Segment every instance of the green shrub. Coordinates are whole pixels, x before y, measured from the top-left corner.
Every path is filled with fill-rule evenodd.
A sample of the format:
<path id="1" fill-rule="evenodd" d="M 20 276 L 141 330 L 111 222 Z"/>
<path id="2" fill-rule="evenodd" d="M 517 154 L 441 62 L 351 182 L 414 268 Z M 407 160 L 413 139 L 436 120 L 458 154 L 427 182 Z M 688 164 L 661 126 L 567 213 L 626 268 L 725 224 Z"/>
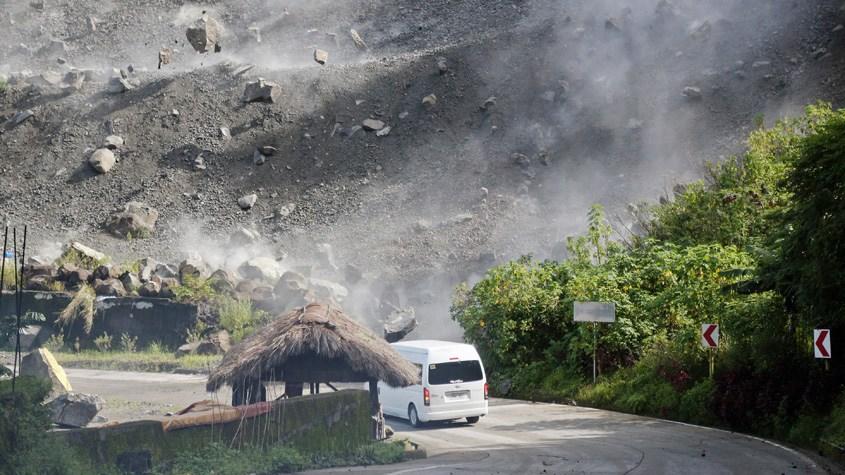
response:
<path id="1" fill-rule="evenodd" d="M 42 404 L 52 388 L 48 381 L 25 377 L 19 377 L 16 383 L 16 393 L 11 393 L 11 380 L 0 380 L 0 462 L 0 475 L 75 475 L 83 473 L 98 473 L 79 459 L 75 453 L 56 438 L 47 435 L 46 431 L 50 426 L 50 417 L 47 407 Z"/>
<path id="2" fill-rule="evenodd" d="M 70 327 L 76 320 L 81 318 L 83 321 L 83 328 L 86 333 L 90 333 L 93 326 L 93 321 L 95 314 L 95 306 L 96 294 L 93 288 L 87 284 L 83 284 L 65 308 L 60 313 L 56 322 L 59 325 L 63 327 Z"/>
<path id="3" fill-rule="evenodd" d="M 208 302 L 213 300 L 218 295 L 211 284 L 210 279 L 199 278 L 188 274 L 183 277 L 181 284 L 173 289 L 176 300 L 184 302 Z"/>
<path id="4" fill-rule="evenodd" d="M 95 338 L 94 343 L 99 352 L 107 352 L 111 350 L 112 342 L 114 338 L 105 332 L 100 336 Z"/>
<path id="5" fill-rule="evenodd" d="M 247 299 L 235 299 L 227 297 L 223 297 L 219 299 L 219 307 L 218 307 L 220 322 L 220 326 L 229 332 L 234 342 L 237 343 L 250 334 L 259 326 L 266 322 L 269 316 L 266 312 L 254 308 L 251 301 Z"/>
<path id="6" fill-rule="evenodd" d="M 130 336 L 129 334 L 125 332 L 121 334 L 120 341 L 120 346 L 123 351 L 131 353 L 136 351 L 137 343 L 138 338 Z"/>
<path id="7" fill-rule="evenodd" d="M 685 421 L 696 424 L 707 425 L 717 425 L 717 419 L 712 413 L 711 405 L 713 392 L 715 388 L 713 381 L 708 378 L 700 381 L 682 395 L 681 397 L 677 415 L 679 419 Z"/>

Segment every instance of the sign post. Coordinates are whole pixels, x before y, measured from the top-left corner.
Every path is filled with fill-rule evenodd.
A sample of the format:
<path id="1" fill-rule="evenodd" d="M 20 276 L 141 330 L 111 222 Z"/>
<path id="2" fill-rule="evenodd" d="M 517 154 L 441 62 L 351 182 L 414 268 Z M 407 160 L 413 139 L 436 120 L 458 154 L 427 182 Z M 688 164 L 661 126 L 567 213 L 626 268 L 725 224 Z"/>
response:
<path id="1" fill-rule="evenodd" d="M 714 370 L 715 352 L 718 347 L 720 334 L 719 331 L 719 324 L 706 323 L 701 325 L 701 345 L 704 349 L 709 350 L 709 375 L 712 380 Z"/>
<path id="2" fill-rule="evenodd" d="M 825 359 L 825 370 L 829 369 L 829 361 L 831 358 L 831 352 L 830 329 L 814 329 L 813 345 L 814 349 L 814 355 L 816 359 Z"/>
<path id="3" fill-rule="evenodd" d="M 597 379 L 597 323 L 611 323 L 615 322 L 615 303 L 611 302 L 574 302 L 574 321 L 579 322 L 592 322 L 593 330 L 593 384 L 595 384 Z"/>

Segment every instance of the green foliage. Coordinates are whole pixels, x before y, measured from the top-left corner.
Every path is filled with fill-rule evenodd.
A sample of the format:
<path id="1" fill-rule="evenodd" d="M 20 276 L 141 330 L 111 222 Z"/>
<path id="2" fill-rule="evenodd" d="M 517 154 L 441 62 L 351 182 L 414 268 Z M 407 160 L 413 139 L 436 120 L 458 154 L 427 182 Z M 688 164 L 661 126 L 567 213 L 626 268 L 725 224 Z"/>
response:
<path id="1" fill-rule="evenodd" d="M 4 93 L 6 90 L 8 86 L 8 82 L 5 78 L 1 77 L 0 78 L 0 93 Z"/>
<path id="2" fill-rule="evenodd" d="M 53 437 L 48 436 L 46 432 L 50 425 L 49 409 L 42 404 L 52 388 L 48 381 L 26 377 L 19 377 L 16 383 L 16 393 L 11 393 L 11 380 L 0 380 L 0 462 L 0 475 L 74 475 L 82 473 L 98 473 L 98 471 L 80 461 L 74 452 Z"/>
<path id="3" fill-rule="evenodd" d="M 172 289 L 177 300 L 184 302 L 209 302 L 213 300 L 218 296 L 212 285 L 210 280 L 188 274 L 183 276 L 181 285 Z"/>
<path id="4" fill-rule="evenodd" d="M 6 259 L 4 263 L 0 262 L 0 266 L 3 270 L 2 277 L 2 282 L 0 282 L 0 290 L 13 290 L 15 287 L 16 271 L 15 264 L 13 259 Z"/>
<path id="5" fill-rule="evenodd" d="M 819 433 L 825 432 L 825 443 L 845 446 L 845 366 L 832 364 L 826 372 L 812 358 L 812 328 L 832 328 L 834 337 L 845 334 L 845 252 L 841 244 L 845 231 L 845 110 L 834 111 L 826 104 L 808 107 L 804 116 L 752 131 L 745 154 L 709 166 L 709 180 L 676 187 L 674 199 L 645 212 L 635 206 L 635 213 L 646 232 L 625 249 L 613 243 L 601 207 L 593 206 L 586 235 L 568 238 L 569 260 L 537 263 L 528 257 L 490 269 L 476 286 L 459 286 L 450 312 L 484 357 L 493 387 L 511 381 L 511 395 L 533 399 L 559 400 L 570 397 L 601 407 L 722 426 L 786 440 L 809 447 L 817 447 Z M 616 303 L 616 323 L 597 326 L 599 382 L 588 386 L 592 363 L 592 326 L 572 323 L 572 303 L 586 300 Z M 713 378 L 709 378 L 708 355 L 698 344 L 701 323 L 720 323 L 721 339 Z"/>
<path id="6" fill-rule="evenodd" d="M 220 322 L 219 323 L 220 327 L 227 330 L 230 334 L 234 342 L 237 343 L 250 334 L 258 327 L 267 322 L 269 318 L 269 314 L 263 310 L 255 309 L 252 304 L 251 300 L 245 299 L 235 299 L 228 297 L 221 297 L 219 300 L 218 309 Z"/>
<path id="7" fill-rule="evenodd" d="M 96 259 L 89 257 L 82 253 L 72 248 L 68 248 L 56 261 L 56 266 L 60 267 L 64 265 L 70 265 L 90 270 L 93 270 L 102 265 L 109 264 L 110 259 L 107 255 L 101 259 Z"/>
<path id="8" fill-rule="evenodd" d="M 149 348 L 132 352 L 119 351 L 115 350 L 103 352 L 96 350 L 85 350 L 78 353 L 63 351 L 54 353 L 55 358 L 63 367 L 85 368 L 111 370 L 152 372 L 172 372 L 178 370 L 186 370 L 194 372 L 207 371 L 218 365 L 222 357 L 209 355 L 187 355 L 177 358 L 174 353 L 163 348 L 154 348 Z"/>
<path id="9" fill-rule="evenodd" d="M 239 448 L 233 448 L 226 445 L 214 443 L 196 452 L 183 453 L 167 466 L 158 467 L 156 473 L 162 475 L 189 475 L 212 474 L 245 475 L 251 474 L 262 475 L 298 472 L 307 469 L 313 469 L 347 465 L 368 465 L 394 463 L 402 461 L 404 450 L 402 442 L 390 443 L 371 443 L 345 452 L 325 452 L 310 454 L 303 453 L 293 447 L 279 446 L 262 449 L 250 446 Z"/>

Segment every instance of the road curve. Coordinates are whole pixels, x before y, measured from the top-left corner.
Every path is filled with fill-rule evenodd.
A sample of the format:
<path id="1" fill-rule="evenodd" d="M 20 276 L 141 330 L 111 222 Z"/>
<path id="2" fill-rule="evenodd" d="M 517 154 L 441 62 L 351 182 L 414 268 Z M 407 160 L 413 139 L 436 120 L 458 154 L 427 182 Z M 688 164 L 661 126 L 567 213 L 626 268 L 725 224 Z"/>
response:
<path id="1" fill-rule="evenodd" d="M 407 437 L 423 445 L 429 453 L 428 459 L 386 466 L 342 468 L 310 472 L 325 474 L 358 473 L 391 474 L 587 474 L 820 474 L 828 473 L 811 459 L 793 450 L 768 441 L 724 431 L 588 408 L 500 399 L 492 399 L 489 415 L 475 425 L 460 423 L 432 424 L 420 429 L 414 429 L 398 419 L 388 419 L 399 437 Z M 100 393 L 108 400 L 104 415 L 113 420 L 127 420 L 148 414 L 158 414 L 183 407 L 191 402 L 206 398 L 203 376 L 68 369 L 68 375 L 76 391 Z M 221 401 L 228 401 L 228 394 L 219 395 Z"/>
<path id="2" fill-rule="evenodd" d="M 312 473 L 333 474 L 356 472 L 379 474 L 569 474 L 805 474 L 822 474 L 827 473 L 811 459 L 795 451 L 771 442 L 730 432 L 594 409 L 560 405 L 503 400 L 492 400 L 489 416 L 474 426 L 458 423 L 432 425 L 416 430 L 395 418 L 389 421 L 399 437 L 407 437 L 425 446 L 430 455 L 428 459 L 387 466 L 337 469 L 317 471 Z"/>

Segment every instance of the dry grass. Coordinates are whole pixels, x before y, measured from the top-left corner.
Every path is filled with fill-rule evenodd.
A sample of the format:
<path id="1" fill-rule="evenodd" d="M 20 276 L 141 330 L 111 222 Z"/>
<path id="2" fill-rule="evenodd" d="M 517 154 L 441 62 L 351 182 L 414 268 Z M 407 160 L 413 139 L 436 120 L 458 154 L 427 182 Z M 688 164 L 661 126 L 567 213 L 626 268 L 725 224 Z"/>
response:
<path id="1" fill-rule="evenodd" d="M 64 327 L 69 327 L 77 319 L 82 317 L 85 333 L 90 334 L 93 325 L 93 321 L 95 310 L 95 303 L 96 295 L 92 287 L 84 284 L 75 295 L 71 301 L 63 311 L 58 315 L 57 323 Z"/>
<path id="2" fill-rule="evenodd" d="M 211 392 L 226 384 L 231 384 L 244 378 L 251 378 L 267 381 L 328 382 L 363 382 L 373 379 L 381 380 L 392 386 L 406 386 L 418 382 L 417 370 L 383 339 L 345 315 L 337 306 L 312 303 L 305 307 L 296 309 L 271 321 L 230 350 L 225 356 L 221 364 L 209 377 L 207 388 Z"/>

